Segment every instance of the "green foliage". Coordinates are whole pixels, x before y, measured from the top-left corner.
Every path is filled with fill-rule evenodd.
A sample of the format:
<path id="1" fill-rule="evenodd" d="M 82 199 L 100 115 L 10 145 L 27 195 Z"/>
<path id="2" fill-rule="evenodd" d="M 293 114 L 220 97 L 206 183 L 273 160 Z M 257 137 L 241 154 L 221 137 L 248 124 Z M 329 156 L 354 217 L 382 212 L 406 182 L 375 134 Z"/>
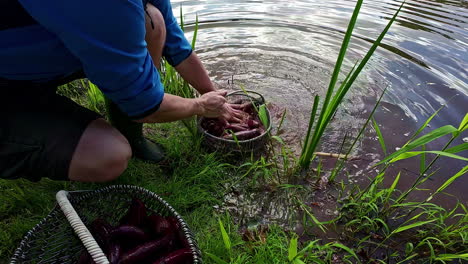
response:
<path id="1" fill-rule="evenodd" d="M 302 154 L 299 161 L 300 168 L 307 169 L 310 165 L 314 153 L 323 134 L 346 94 L 355 80 L 358 76 L 384 37 L 395 20 L 404 4 L 404 1 L 399 8 L 380 35 L 373 44 L 363 59 L 356 68 L 354 66 L 334 95 L 334 91 L 341 69 L 342 63 L 345 56 L 360 9 L 363 1 L 362 0 L 358 0 L 343 40 L 342 44 L 328 88 L 326 96 L 319 114 L 317 122 L 315 122 L 315 112 L 317 108 L 317 97 L 315 98 L 311 117 L 309 123 L 309 129 L 305 141 Z M 314 134 L 311 134 L 310 128 L 315 124 Z"/>

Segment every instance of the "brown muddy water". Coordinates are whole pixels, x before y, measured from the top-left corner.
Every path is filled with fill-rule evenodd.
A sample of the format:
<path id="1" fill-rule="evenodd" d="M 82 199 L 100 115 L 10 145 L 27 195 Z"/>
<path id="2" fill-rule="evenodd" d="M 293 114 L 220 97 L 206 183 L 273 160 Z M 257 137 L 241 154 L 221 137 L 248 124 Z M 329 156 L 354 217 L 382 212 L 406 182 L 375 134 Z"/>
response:
<path id="1" fill-rule="evenodd" d="M 238 89 L 242 84 L 245 88 L 263 93 L 278 112 L 287 108 L 288 114 L 284 126 L 283 136 L 293 149 L 298 147 L 306 132 L 313 96 L 317 94 L 324 96 L 346 27 L 356 1 L 336 0 L 332 1 L 318 0 L 268 0 L 228 0 L 184 1 L 172 0 L 174 13 L 178 14 L 182 3 L 186 26 L 187 36 L 191 40 L 196 13 L 200 20 L 196 49 L 214 81 L 222 87 Z M 354 85 L 326 134 L 319 150 L 327 152 L 338 152 L 345 134 L 355 135 L 364 122 L 383 89 L 389 86 L 375 117 L 381 128 L 388 149 L 392 151 L 404 144 L 423 122 L 442 105 L 447 105 L 429 126 L 434 128 L 449 124 L 457 126 L 468 111 L 468 2 L 464 0 L 409 0 L 387 35 Z M 287 218 L 292 204 L 287 192 L 277 191 L 240 192 L 234 188 L 226 198 L 226 209 L 236 211 L 242 224 L 247 224 L 251 222 L 268 223 Z M 401 3 L 401 0 L 366 0 L 363 5 L 345 61 L 345 67 L 348 71 L 354 63 L 363 56 Z M 375 176 L 375 170 L 369 167 L 384 156 L 374 132 L 369 130 L 354 154 L 362 159 L 347 164 L 351 182 L 364 184 L 368 178 Z M 448 159 L 443 159 L 435 165 L 440 171 L 423 186 L 435 190 L 465 164 Z M 403 176 L 398 187 L 402 189 L 408 188 L 415 179 L 419 164 L 412 159 L 400 163 L 388 173 L 390 182 L 397 171 L 402 171 Z M 317 207 L 318 214 L 324 216 L 334 214 L 332 203 L 337 194 L 318 195 L 309 192 L 307 197 L 301 197 L 314 203 Z M 462 177 L 447 190 L 465 204 L 468 199 L 468 177 Z M 441 197 L 437 202 L 446 207 L 453 206 L 453 198 Z M 447 140 L 443 139 L 427 147 L 439 150 Z M 227 83 L 234 76 L 234 85 Z M 415 194 L 415 199 L 426 197 Z M 461 144 L 461 140 L 452 144 Z M 468 156 L 465 151 L 461 156 Z M 462 137 L 468 139 L 467 133 Z M 324 161 L 331 164 L 335 161 Z"/>

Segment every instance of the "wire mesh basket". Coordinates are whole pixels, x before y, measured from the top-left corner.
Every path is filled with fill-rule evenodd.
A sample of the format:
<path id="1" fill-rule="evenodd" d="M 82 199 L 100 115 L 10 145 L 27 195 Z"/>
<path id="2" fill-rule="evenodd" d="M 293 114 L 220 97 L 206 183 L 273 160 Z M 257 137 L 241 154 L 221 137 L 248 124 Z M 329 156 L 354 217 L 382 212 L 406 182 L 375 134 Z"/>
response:
<path id="1" fill-rule="evenodd" d="M 205 147 L 213 151 L 228 152 L 238 152 L 245 153 L 262 150 L 268 141 L 269 137 L 269 133 L 272 127 L 270 114 L 267 108 L 265 107 L 268 125 L 263 133 L 260 135 L 251 139 L 245 140 L 237 140 L 227 139 L 215 136 L 209 133 L 202 127 L 202 122 L 206 119 L 203 117 L 199 118 L 197 127 L 199 132 L 203 135 L 203 140 L 202 142 Z M 260 94 L 253 91 L 236 91 L 228 94 L 226 97 L 228 103 L 233 103 L 240 104 L 248 102 L 252 102 L 257 108 L 261 105 L 265 105 L 265 98 Z"/>
<path id="2" fill-rule="evenodd" d="M 201 253 L 192 233 L 185 222 L 177 212 L 165 201 L 160 197 L 152 192 L 140 187 L 127 185 L 114 185 L 99 190 L 91 191 L 62 192 L 66 193 L 67 200 L 79 216 L 84 225 L 88 227 L 93 220 L 98 218 L 102 218 L 106 220 L 112 225 L 117 225 L 119 221 L 127 212 L 133 198 L 137 198 L 143 202 L 148 210 L 165 217 L 170 216 L 175 217 L 178 221 L 181 228 L 178 231 L 186 238 L 192 252 L 194 264 L 202 263 Z M 42 264 L 48 263 L 61 264 L 76 263 L 83 250 L 87 250 L 93 255 L 88 244 L 83 239 L 81 235 L 77 236 L 75 223 L 70 220 L 70 213 L 62 210 L 63 206 L 58 198 L 59 204 L 42 221 L 26 234 L 13 256 L 11 260 L 11 264 L 22 263 L 33 263 Z M 97 249 L 95 250 L 102 252 L 96 243 Z"/>

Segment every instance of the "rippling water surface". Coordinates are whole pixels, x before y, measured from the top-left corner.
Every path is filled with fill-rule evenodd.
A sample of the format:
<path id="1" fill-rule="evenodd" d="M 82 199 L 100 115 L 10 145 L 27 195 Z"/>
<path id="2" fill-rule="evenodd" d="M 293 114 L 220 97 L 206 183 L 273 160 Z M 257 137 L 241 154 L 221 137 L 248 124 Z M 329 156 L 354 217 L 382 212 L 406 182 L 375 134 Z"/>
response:
<path id="1" fill-rule="evenodd" d="M 179 9 L 182 4 L 188 39 L 191 39 L 196 14 L 198 14 L 200 28 L 198 33 L 196 50 L 216 83 L 225 88 L 238 88 L 242 85 L 249 89 L 261 92 L 278 108 L 288 110 L 285 138 L 292 144 L 299 144 L 304 135 L 310 113 L 312 100 L 315 94 L 324 95 L 355 1 L 339 0 L 332 1 L 306 0 L 299 1 L 283 0 L 266 1 L 254 0 L 229 0 L 182 1 L 172 0 L 174 13 L 179 15 Z M 337 152 L 345 133 L 354 133 L 363 123 L 384 88 L 388 87 L 384 100 L 376 115 L 389 149 L 393 150 L 407 141 L 410 135 L 433 113 L 442 106 L 447 105 L 432 124 L 432 128 L 448 124 L 457 125 L 468 111 L 468 0 L 409 0 L 382 43 L 354 85 L 326 135 L 322 151 Z M 364 56 L 371 44 L 388 22 L 402 2 L 394 0 L 366 0 L 363 5 L 345 61 L 345 67 L 348 71 L 355 62 Z M 374 134 L 369 133 L 359 148 L 359 155 L 367 157 L 381 157 L 381 151 Z M 427 187 L 435 188 L 455 173 L 455 168 L 462 163 L 450 161 L 439 164 L 444 174 L 429 182 Z M 468 197 L 462 186 L 467 186 L 468 180 L 462 179 L 450 191 L 465 202 Z M 409 172 L 402 185 L 408 185 L 415 179 L 413 161 L 399 165 Z M 432 147 L 443 147 L 441 143 L 435 143 Z M 227 83 L 233 77 L 234 85 Z"/>

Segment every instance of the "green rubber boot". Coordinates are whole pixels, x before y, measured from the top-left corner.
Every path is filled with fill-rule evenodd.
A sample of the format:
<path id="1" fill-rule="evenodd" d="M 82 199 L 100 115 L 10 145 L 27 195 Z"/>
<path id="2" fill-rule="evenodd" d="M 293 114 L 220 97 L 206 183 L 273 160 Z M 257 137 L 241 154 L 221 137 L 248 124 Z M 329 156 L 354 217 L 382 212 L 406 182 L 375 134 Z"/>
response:
<path id="1" fill-rule="evenodd" d="M 117 129 L 125 136 L 129 143 L 132 149 L 133 156 L 141 160 L 153 163 L 157 163 L 165 159 L 164 152 L 162 147 L 151 141 L 147 139 L 143 136 L 143 124 L 132 121 L 129 117 L 120 110 L 117 105 L 106 99 L 106 109 L 108 114 L 108 118 L 111 124 Z"/>

